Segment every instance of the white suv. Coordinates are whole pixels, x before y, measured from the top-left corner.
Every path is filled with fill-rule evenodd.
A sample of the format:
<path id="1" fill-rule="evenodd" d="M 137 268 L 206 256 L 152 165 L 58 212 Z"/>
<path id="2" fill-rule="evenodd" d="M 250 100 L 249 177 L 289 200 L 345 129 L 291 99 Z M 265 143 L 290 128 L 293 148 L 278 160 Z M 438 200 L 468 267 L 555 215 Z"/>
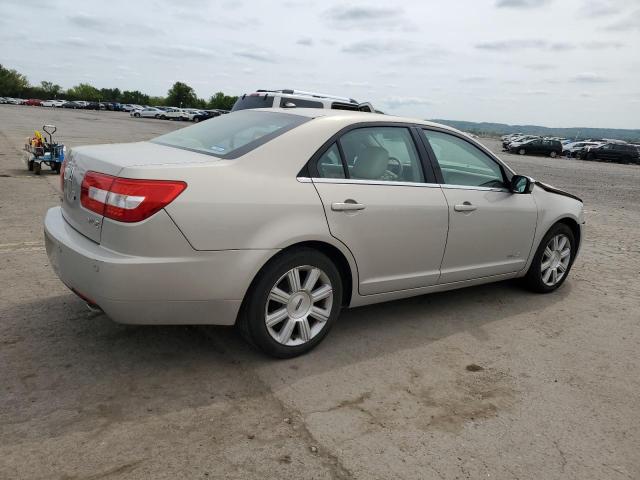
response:
<path id="1" fill-rule="evenodd" d="M 263 90 L 261 89 L 249 94 L 245 94 L 238 98 L 231 111 L 261 108 L 318 108 L 383 113 L 376 110 L 370 103 L 360 103 L 351 98 L 341 97 L 318 93 L 287 89 L 279 90 Z"/>

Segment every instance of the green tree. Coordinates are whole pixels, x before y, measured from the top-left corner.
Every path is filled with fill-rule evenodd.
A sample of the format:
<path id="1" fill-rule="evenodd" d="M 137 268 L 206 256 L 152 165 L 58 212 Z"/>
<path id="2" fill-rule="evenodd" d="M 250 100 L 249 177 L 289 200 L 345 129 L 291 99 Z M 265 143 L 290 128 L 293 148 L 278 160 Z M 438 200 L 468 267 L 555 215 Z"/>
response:
<path id="1" fill-rule="evenodd" d="M 213 109 L 218 109 L 229 110 L 232 108 L 238 97 L 236 96 L 228 96 L 221 92 L 217 92 L 214 96 L 210 97 L 207 107 Z"/>
<path id="2" fill-rule="evenodd" d="M 198 103 L 198 98 L 193 88 L 182 82 L 176 82 L 167 93 L 166 103 L 171 106 L 180 107 L 197 107 Z"/>
<path id="3" fill-rule="evenodd" d="M 48 81 L 41 81 L 40 88 L 45 95 L 44 96 L 50 98 L 57 98 L 62 92 L 62 88 L 61 86 Z"/>
<path id="4" fill-rule="evenodd" d="M 81 83 L 67 90 L 67 97 L 72 100 L 99 101 L 101 100 L 101 94 L 99 90 L 91 85 L 85 83 Z"/>
<path id="5" fill-rule="evenodd" d="M 4 96 L 15 97 L 20 97 L 29 86 L 29 84 L 26 76 L 13 69 L 4 68 L 0 63 L 0 95 Z"/>
<path id="6" fill-rule="evenodd" d="M 138 104 L 142 105 L 149 104 L 150 99 L 149 96 L 137 90 L 133 91 L 128 91 L 126 90 L 122 92 L 121 99 L 121 103 Z"/>
<path id="7" fill-rule="evenodd" d="M 122 96 L 121 91 L 117 88 L 101 88 L 100 91 L 100 97 L 102 101 L 120 102 Z"/>

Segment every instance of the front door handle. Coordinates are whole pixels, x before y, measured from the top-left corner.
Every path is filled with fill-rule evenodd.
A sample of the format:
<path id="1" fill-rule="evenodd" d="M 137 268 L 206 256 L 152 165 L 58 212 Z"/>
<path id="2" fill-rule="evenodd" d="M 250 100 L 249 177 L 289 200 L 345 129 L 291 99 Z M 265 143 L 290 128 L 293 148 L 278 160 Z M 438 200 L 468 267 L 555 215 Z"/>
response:
<path id="1" fill-rule="evenodd" d="M 478 208 L 474 205 L 473 205 L 469 202 L 464 202 L 463 204 L 459 204 L 454 206 L 454 210 L 458 212 L 471 212 L 476 210 Z"/>
<path id="2" fill-rule="evenodd" d="M 344 202 L 331 203 L 331 207 L 332 211 L 357 211 L 365 209 L 366 206 L 349 199 Z"/>

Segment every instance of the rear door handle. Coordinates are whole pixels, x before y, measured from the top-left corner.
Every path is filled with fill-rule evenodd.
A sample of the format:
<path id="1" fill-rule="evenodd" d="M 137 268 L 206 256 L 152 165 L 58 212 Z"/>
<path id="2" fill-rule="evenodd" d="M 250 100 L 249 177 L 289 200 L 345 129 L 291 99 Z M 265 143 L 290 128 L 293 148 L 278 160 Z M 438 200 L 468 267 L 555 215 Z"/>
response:
<path id="1" fill-rule="evenodd" d="M 350 201 L 348 200 L 344 202 L 332 203 L 331 206 L 332 211 L 355 211 L 364 210 L 366 206 L 363 204 L 357 203 L 352 200 Z"/>
<path id="2" fill-rule="evenodd" d="M 454 210 L 458 212 L 471 212 L 476 210 L 478 208 L 474 205 L 473 205 L 469 202 L 464 202 L 463 204 L 459 204 L 454 206 Z"/>

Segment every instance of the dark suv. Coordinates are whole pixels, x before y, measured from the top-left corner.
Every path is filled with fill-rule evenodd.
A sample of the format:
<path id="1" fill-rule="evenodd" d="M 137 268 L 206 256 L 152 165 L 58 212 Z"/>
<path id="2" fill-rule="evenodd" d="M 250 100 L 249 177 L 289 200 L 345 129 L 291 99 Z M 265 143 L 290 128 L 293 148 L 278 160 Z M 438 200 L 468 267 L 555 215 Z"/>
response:
<path id="1" fill-rule="evenodd" d="M 511 153 L 517 153 L 521 155 L 530 154 L 540 154 L 547 155 L 554 157 L 561 155 L 563 149 L 560 141 L 556 140 L 538 138 L 525 142 L 525 143 L 513 145 L 508 148 Z"/>
<path id="2" fill-rule="evenodd" d="M 586 160 L 597 160 L 607 162 L 612 162 L 628 164 L 633 163 L 637 164 L 640 163 L 640 155 L 637 148 L 633 145 L 618 143 L 607 143 L 597 147 L 585 148 L 578 152 L 577 157 Z"/>

